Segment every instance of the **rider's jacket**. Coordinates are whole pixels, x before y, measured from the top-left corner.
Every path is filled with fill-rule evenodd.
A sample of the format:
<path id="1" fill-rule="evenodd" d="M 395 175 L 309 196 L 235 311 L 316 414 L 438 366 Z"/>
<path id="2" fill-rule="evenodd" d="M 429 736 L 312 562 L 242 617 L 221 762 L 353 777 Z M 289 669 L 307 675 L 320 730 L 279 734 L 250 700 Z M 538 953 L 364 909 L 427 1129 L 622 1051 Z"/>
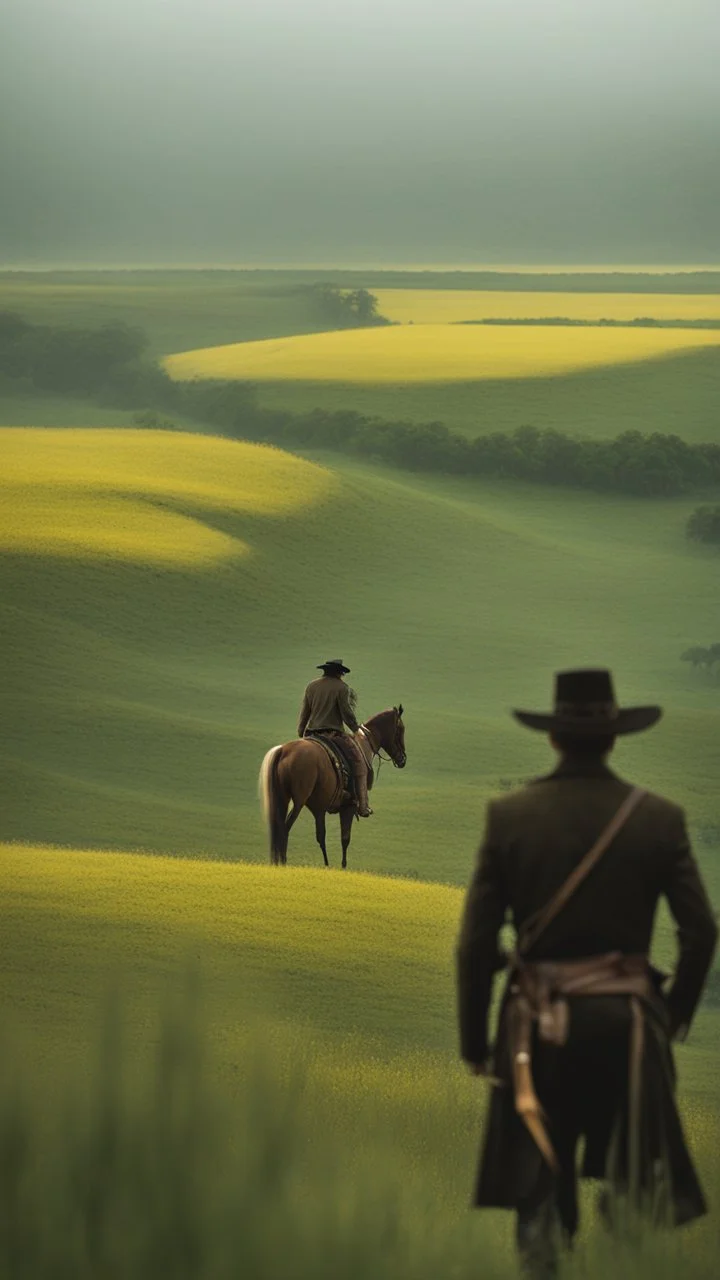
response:
<path id="1" fill-rule="evenodd" d="M 306 688 L 300 712 L 298 727 L 298 736 L 302 737 L 307 732 L 315 732 L 321 730 L 332 730 L 342 733 L 344 723 L 353 732 L 357 731 L 359 725 L 353 709 L 353 701 L 351 691 L 341 678 L 324 676 L 311 682 Z"/>

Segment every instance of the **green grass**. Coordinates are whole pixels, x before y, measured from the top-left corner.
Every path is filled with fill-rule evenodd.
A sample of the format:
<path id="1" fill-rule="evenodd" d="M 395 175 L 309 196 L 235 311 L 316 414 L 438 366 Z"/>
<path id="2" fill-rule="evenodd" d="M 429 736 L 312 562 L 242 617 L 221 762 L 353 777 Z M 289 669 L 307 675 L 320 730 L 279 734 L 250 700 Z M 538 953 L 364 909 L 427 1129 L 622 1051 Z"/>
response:
<path id="1" fill-rule="evenodd" d="M 5 721 L 16 727 L 1 749 L 9 800 L 3 806 L 0 831 L 4 838 L 259 860 L 267 857 L 255 792 L 258 764 L 269 745 L 293 737 L 302 688 L 328 650 L 348 659 L 364 717 L 401 700 L 406 704 L 409 766 L 403 774 L 384 767 L 375 794 L 376 818 L 355 829 L 350 865 L 385 873 L 462 883 L 466 878 L 487 798 L 512 781 L 541 771 L 551 763 L 546 743 L 513 723 L 508 707 L 547 704 L 553 668 L 600 661 L 616 669 L 621 699 L 665 702 L 668 715 L 656 732 L 618 747 L 618 768 L 686 803 L 704 852 L 717 842 L 716 790 L 720 685 L 678 660 L 685 647 L 717 640 L 714 601 L 716 553 L 686 542 L 683 528 L 693 500 L 647 502 L 508 485 L 425 479 L 331 460 L 336 488 L 311 510 L 276 514 L 205 507 L 176 493 L 171 510 L 251 547 L 253 554 L 187 567 L 52 554 L 7 554 L 2 563 L 2 621 L 6 670 Z M 290 856 L 294 864 L 318 864 L 311 822 L 304 818 L 293 833 Z M 146 504 L 169 501 L 157 491 L 135 495 Z"/>
<path id="2" fill-rule="evenodd" d="M 440 421 L 471 438 L 497 431 L 510 431 L 525 425 L 555 429 L 576 437 L 609 438 L 628 430 L 675 434 L 691 442 L 717 441 L 720 437 L 720 356 L 710 351 L 555 377 L 444 383 L 364 385 L 289 382 L 259 384 L 258 393 L 261 405 L 306 413 L 317 407 L 329 410 L 354 410 L 369 416 L 416 421 Z"/>
<path id="3" fill-rule="evenodd" d="M 485 1276 L 510 1276 L 510 1214 L 467 1214 L 487 1085 L 469 1079 L 456 1060 L 451 958 L 462 894 L 452 888 L 309 870 L 291 872 L 207 862 L 15 846 L 0 850 L 4 1035 L 0 1071 L 1 1204 L 12 1211 L 0 1224 L 0 1267 L 9 1277 L 46 1274 L 50 1256 L 76 1278 L 110 1267 L 118 1277 L 156 1276 L 160 1251 L 165 1274 L 197 1276 L 304 1277 L 471 1277 L 481 1256 Z M 679 1051 L 685 1122 L 706 1180 L 715 1177 L 712 1045 L 717 1014 L 702 1014 L 692 1043 Z M 713 1226 L 706 1221 L 643 1255 L 656 1277 L 675 1275 L 680 1254 L 693 1280 L 712 1275 Z M 594 1280 L 608 1268 L 588 1197 L 578 1271 Z M 616 1275 L 638 1276 L 638 1258 L 621 1254 L 611 1261 Z M 124 1020 L 106 1006 L 108 990 L 121 990 Z M 197 975 L 184 996 L 187 970 Z"/>

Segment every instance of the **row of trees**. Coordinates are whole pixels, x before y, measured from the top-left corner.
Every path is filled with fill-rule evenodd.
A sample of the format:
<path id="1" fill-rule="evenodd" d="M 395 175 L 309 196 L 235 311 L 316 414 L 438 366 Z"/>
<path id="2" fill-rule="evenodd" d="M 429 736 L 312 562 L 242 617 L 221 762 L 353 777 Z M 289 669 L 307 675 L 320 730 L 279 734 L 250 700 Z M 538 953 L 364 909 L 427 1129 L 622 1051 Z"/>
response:
<path id="1" fill-rule="evenodd" d="M 303 415 L 259 409 L 249 388 L 230 390 L 222 384 L 185 384 L 186 410 L 245 438 L 276 443 L 291 448 L 328 448 L 411 469 L 461 475 L 520 480 L 644 496 L 671 496 L 720 484 L 720 445 L 689 445 L 676 436 L 628 432 L 606 441 L 576 439 L 553 430 L 526 426 L 509 433 L 497 432 L 471 440 L 451 431 L 441 422 L 422 423 L 376 419 L 351 411 L 316 411 Z"/>
<path id="2" fill-rule="evenodd" d="M 643 316 L 627 319 L 608 318 L 592 319 L 557 316 L 526 318 L 494 317 L 472 320 L 455 321 L 456 324 L 466 325 L 560 327 L 633 327 L 720 329 L 720 320 L 711 318 L 707 319 L 671 319 Z"/>
<path id="3" fill-rule="evenodd" d="M 75 395 L 90 395 L 102 402 L 132 409 L 158 409 L 204 422 L 233 437 L 271 442 L 290 448 L 326 448 L 420 471 L 528 481 L 640 496 L 670 496 L 720 485 L 720 444 L 690 444 L 673 435 L 626 432 L 612 440 L 588 440 L 571 437 L 554 430 L 526 426 L 509 433 L 495 432 L 472 440 L 451 431 L 441 422 L 388 421 L 351 411 L 328 412 L 319 409 L 303 415 L 260 407 L 253 385 L 231 381 L 172 382 L 161 368 L 146 359 L 146 340 L 141 332 L 123 325 L 110 325 L 95 331 L 56 329 L 49 326 L 32 326 L 18 316 L 0 314 L 0 372 L 16 386 Z M 701 508 L 693 515 L 693 530 L 703 528 L 703 536 L 718 527 L 718 508 Z"/>
<path id="4" fill-rule="evenodd" d="M 119 323 L 112 323 L 96 329 L 78 329 L 44 325 L 33 325 L 14 313 L 0 312 L 0 372 L 5 382 L 36 390 L 61 394 L 96 395 L 104 392 L 121 394 L 127 384 L 139 380 L 142 372 L 149 380 L 153 375 L 153 367 L 144 363 L 148 342 L 142 330 Z"/>

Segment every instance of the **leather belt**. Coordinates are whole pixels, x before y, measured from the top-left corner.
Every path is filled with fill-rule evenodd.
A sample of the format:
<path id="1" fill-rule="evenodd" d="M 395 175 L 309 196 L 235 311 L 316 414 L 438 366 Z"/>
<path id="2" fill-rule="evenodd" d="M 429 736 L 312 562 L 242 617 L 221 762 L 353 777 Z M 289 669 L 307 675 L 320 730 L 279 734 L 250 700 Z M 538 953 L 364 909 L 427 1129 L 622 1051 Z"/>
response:
<path id="1" fill-rule="evenodd" d="M 533 1031 L 536 1025 L 539 1041 L 562 1046 L 567 1040 L 569 1020 L 568 998 L 618 995 L 629 996 L 632 1020 L 629 1065 L 629 1179 L 631 1193 L 638 1189 L 640 1169 L 640 1113 L 642 1062 L 645 1030 L 643 1004 L 655 992 L 646 955 L 625 955 L 619 951 L 575 961 L 527 962 L 517 955 L 513 957 L 507 1012 L 515 1107 L 550 1167 L 557 1173 L 559 1163 L 547 1130 L 543 1111 L 535 1090 L 532 1073 Z"/>

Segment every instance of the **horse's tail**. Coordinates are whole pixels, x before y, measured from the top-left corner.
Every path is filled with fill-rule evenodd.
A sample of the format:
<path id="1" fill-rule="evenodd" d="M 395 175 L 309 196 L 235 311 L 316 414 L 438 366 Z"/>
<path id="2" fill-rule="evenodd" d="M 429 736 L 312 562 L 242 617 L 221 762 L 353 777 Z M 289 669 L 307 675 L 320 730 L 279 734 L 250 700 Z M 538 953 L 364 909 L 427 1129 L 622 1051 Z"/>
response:
<path id="1" fill-rule="evenodd" d="M 283 800 L 278 783 L 278 766 L 282 746 L 275 746 L 266 753 L 261 766 L 259 777 L 259 793 L 265 817 L 268 827 L 271 862 L 285 861 L 287 852 L 288 836 L 285 820 L 287 802 Z"/>

